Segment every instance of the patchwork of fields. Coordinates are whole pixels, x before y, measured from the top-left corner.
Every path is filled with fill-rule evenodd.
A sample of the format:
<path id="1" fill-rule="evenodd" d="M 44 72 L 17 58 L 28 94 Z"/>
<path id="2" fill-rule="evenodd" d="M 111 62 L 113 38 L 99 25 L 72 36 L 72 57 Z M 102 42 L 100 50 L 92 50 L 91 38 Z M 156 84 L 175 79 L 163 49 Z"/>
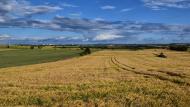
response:
<path id="1" fill-rule="evenodd" d="M 136 51 L 120 50 L 108 50 L 96 52 L 88 56 L 78 57 L 66 60 L 39 64 L 16 67 L 0 68 L 0 106 L 30 106 L 28 105 L 37 106 L 74 106 L 72 105 L 81 106 L 122 106 L 148 106 L 187 107 L 190 105 L 190 52 L 180 52 L 164 50 L 152 50 L 140 50 Z M 168 58 L 160 58 L 155 56 L 154 53 L 159 53 L 162 51 Z"/>

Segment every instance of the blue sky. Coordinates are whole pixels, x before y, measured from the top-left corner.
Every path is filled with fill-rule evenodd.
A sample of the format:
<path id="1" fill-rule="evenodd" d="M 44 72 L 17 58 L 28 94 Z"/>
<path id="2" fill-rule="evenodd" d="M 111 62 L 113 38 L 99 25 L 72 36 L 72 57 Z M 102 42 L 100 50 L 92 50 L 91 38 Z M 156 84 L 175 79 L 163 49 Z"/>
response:
<path id="1" fill-rule="evenodd" d="M 40 43 L 64 43 L 62 44 L 71 43 L 120 43 L 124 44 L 135 43 L 190 43 L 190 0 L 0 0 L 0 43 L 33 43 L 31 42 Z"/>

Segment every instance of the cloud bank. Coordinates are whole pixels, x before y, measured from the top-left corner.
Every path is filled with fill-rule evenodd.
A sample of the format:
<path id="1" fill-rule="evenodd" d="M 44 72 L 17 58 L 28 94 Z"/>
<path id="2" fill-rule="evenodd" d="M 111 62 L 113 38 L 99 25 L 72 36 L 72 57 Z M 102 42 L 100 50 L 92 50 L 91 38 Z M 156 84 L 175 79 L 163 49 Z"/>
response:
<path id="1" fill-rule="evenodd" d="M 34 28 L 51 30 L 56 31 L 66 31 L 80 33 L 83 37 L 75 37 L 74 41 L 87 41 L 92 43 L 99 41 L 108 41 L 112 43 L 116 42 L 125 43 L 155 43 L 176 42 L 190 42 L 190 25 L 172 25 L 161 23 L 135 22 L 136 21 L 111 21 L 91 19 L 79 18 L 71 18 L 60 16 L 56 16 L 50 20 L 39 20 L 31 18 L 31 16 L 36 15 L 43 14 L 59 10 L 63 8 L 58 6 L 54 6 L 42 5 L 34 6 L 27 2 L 23 0 L 19 1 L 13 0 L 0 0 L 0 28 L 8 28 L 12 27 L 19 28 Z M 175 7 L 172 5 L 177 4 L 179 7 L 183 5 L 186 9 L 190 3 L 186 0 L 142 0 L 145 2 L 146 6 L 150 6 L 152 8 L 156 7 L 160 8 L 161 7 Z M 105 6 L 101 9 L 112 10 L 116 8 L 113 6 Z M 69 41 L 74 39 L 64 38 L 60 39 Z M 68 7 L 73 7 L 74 5 L 64 4 Z M 128 11 L 126 8 L 122 11 Z M 1 38 L 6 38 L 2 36 Z"/>
<path id="2" fill-rule="evenodd" d="M 0 22 L 6 21 L 10 19 L 19 18 L 21 17 L 28 18 L 31 16 L 39 14 L 43 14 L 59 10 L 63 9 L 62 8 L 58 6 L 52 6 L 44 5 L 40 5 L 34 6 L 32 5 L 28 2 L 24 0 L 0 0 Z"/>
<path id="3" fill-rule="evenodd" d="M 158 10 L 168 8 L 180 8 L 182 9 L 186 8 L 190 8 L 190 1 L 188 0 L 141 0 L 145 3 L 145 7 L 146 6 L 153 9 L 154 10 Z"/>
<path id="4" fill-rule="evenodd" d="M 0 22 L 0 27 L 12 27 L 31 28 L 35 28 L 52 30 L 59 31 L 66 31 L 79 33 L 83 35 L 85 40 L 86 39 L 90 41 L 101 41 L 108 40 L 113 41 L 122 38 L 122 40 L 128 40 L 128 38 L 134 37 L 142 38 L 139 36 L 146 37 L 145 35 L 152 35 L 147 39 L 152 39 L 156 38 L 161 35 L 167 37 L 168 36 L 172 37 L 170 39 L 177 42 L 184 42 L 179 38 L 186 37 L 187 39 L 186 41 L 190 42 L 190 25 L 171 25 L 159 23 L 148 23 L 129 21 L 112 21 L 114 22 L 106 21 L 102 21 L 91 19 L 77 19 L 69 18 L 58 16 L 55 17 L 55 18 L 49 21 L 38 20 L 28 19 L 14 19 L 4 22 Z M 159 42 L 163 42 L 161 41 L 156 41 Z M 136 38 L 134 39 L 137 40 Z"/>

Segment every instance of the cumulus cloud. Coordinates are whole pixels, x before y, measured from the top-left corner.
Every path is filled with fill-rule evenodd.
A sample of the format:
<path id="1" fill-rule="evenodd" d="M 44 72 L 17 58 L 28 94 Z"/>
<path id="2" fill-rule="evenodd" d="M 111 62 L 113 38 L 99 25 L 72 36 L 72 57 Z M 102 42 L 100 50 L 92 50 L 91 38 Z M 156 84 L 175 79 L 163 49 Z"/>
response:
<path id="1" fill-rule="evenodd" d="M 77 41 L 77 39 L 81 40 L 82 42 L 81 38 L 85 41 L 95 41 L 116 40 L 121 39 L 126 41 L 133 38 L 133 37 L 137 37 L 140 38 L 140 36 L 150 34 L 151 32 L 153 39 L 157 36 L 163 35 L 166 36 L 171 35 L 174 37 L 170 39 L 172 40 L 181 41 L 184 39 L 175 39 L 178 38 L 183 38 L 187 37 L 185 41 L 189 41 L 190 43 L 190 25 L 172 25 L 160 23 L 149 23 L 130 21 L 109 21 L 98 19 L 93 19 L 73 18 L 69 18 L 60 16 L 56 16 L 51 20 L 37 20 L 32 18 L 28 18 L 28 16 L 45 13 L 58 10 L 62 8 L 54 6 L 47 6 L 43 5 L 33 6 L 29 3 L 23 0 L 18 2 L 18 0 L 0 0 L 0 27 L 3 28 L 9 27 L 24 28 L 35 28 L 51 30 L 58 31 L 64 31 L 75 32 L 84 36 L 79 38 L 75 36 L 75 39 L 63 39 L 66 40 L 73 40 Z M 114 9 L 116 8 L 114 6 L 107 6 L 103 7 L 101 8 L 107 10 Z M 149 0 L 144 0 L 147 4 Z M 173 1 L 171 0 L 165 0 L 169 2 Z M 127 12 L 127 9 L 122 10 Z M 6 36 L 2 37 L 0 38 L 6 38 Z M 157 0 L 150 0 L 152 1 L 156 1 Z M 179 0 L 175 0 L 173 2 L 177 1 Z M 150 39 L 145 39 L 148 40 L 152 40 Z M 184 1 L 186 0 L 182 0 L 180 1 Z M 20 7 L 22 8 L 17 8 Z"/>
<path id="2" fill-rule="evenodd" d="M 146 6 L 153 9 L 153 10 L 157 10 L 164 9 L 169 7 L 170 8 L 190 8 L 190 1 L 188 0 L 141 0 L 145 3 L 145 7 Z"/>
<path id="3" fill-rule="evenodd" d="M 79 7 L 79 6 L 72 4 L 67 3 L 63 3 L 62 5 L 63 7 L 67 7 L 74 8 Z"/>
<path id="4" fill-rule="evenodd" d="M 133 8 L 125 8 L 120 11 L 122 12 L 127 12 L 133 10 Z"/>
<path id="5" fill-rule="evenodd" d="M 12 38 L 11 37 L 11 36 L 6 34 L 0 34 L 0 40 L 4 40 Z"/>
<path id="6" fill-rule="evenodd" d="M 1 22 L 3 17 L 7 17 L 11 18 L 20 17 L 31 16 L 36 14 L 40 14 L 56 11 L 62 9 L 61 7 L 57 6 L 40 5 L 34 6 L 32 5 L 28 2 L 24 0 L 0 0 L 0 14 L 1 18 Z"/>
<path id="7" fill-rule="evenodd" d="M 0 22 L 5 22 L 6 19 L 4 18 L 6 17 L 0 16 Z"/>
<path id="8" fill-rule="evenodd" d="M 123 36 L 110 33 L 105 33 L 95 36 L 94 40 L 97 41 L 111 40 L 118 39 L 118 38 L 122 38 Z"/>
<path id="9" fill-rule="evenodd" d="M 80 17 L 82 14 L 82 12 L 77 12 L 79 13 L 70 13 L 69 15 L 73 17 Z"/>
<path id="10" fill-rule="evenodd" d="M 42 6 L 29 6 L 23 7 L 23 8 L 22 12 L 23 10 L 22 14 L 28 16 L 34 15 L 37 14 L 41 14 L 51 12 L 58 10 L 61 10 L 62 8 L 55 6 L 56 7 L 46 6 L 40 5 Z"/>
<path id="11" fill-rule="evenodd" d="M 93 20 L 97 21 L 105 21 L 105 19 L 98 17 Z"/>
<path id="12" fill-rule="evenodd" d="M 108 5 L 104 6 L 102 6 L 101 9 L 104 10 L 113 10 L 117 7 L 109 5 Z"/>
<path id="13" fill-rule="evenodd" d="M 176 37 L 180 35 L 190 36 L 190 25 L 171 25 L 159 23 L 148 23 L 129 21 L 110 21 L 100 20 L 76 18 L 70 18 L 58 16 L 56 16 L 53 20 L 45 21 L 41 20 L 27 19 L 12 19 L 8 21 L 4 22 L 0 22 L 0 27 L 11 27 L 32 28 L 36 28 L 52 30 L 61 31 L 67 31 L 79 33 L 83 35 L 85 39 L 90 41 L 90 40 L 94 41 L 95 40 L 116 40 L 122 38 L 127 38 L 133 36 L 141 35 L 143 34 L 145 35 L 151 33 L 156 35 L 152 35 L 153 39 L 154 38 L 158 35 L 171 35 L 174 37 Z"/>

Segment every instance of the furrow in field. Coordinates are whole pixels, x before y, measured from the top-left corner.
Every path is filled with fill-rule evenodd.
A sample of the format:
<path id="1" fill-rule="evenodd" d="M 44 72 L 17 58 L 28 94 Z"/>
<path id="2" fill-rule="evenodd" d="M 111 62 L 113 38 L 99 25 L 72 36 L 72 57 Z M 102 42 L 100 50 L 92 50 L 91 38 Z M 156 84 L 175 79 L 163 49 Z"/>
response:
<path id="1" fill-rule="evenodd" d="M 121 63 L 114 57 L 112 57 L 112 63 L 116 65 L 118 68 L 126 71 L 130 71 L 136 74 L 145 75 L 145 76 L 149 76 L 162 80 L 171 82 L 177 84 L 182 85 L 186 85 L 190 86 L 190 83 L 187 82 L 179 79 L 170 78 L 168 77 L 162 76 L 158 74 L 150 73 L 142 71 L 138 71 L 134 69 L 136 68 L 132 67 L 131 67 L 122 63 Z"/>
<path id="2" fill-rule="evenodd" d="M 142 56 L 137 55 L 133 54 L 135 55 L 129 57 L 128 56 L 126 60 L 124 57 L 119 57 L 119 58 L 117 57 L 118 61 L 119 59 L 122 65 L 130 68 L 131 67 L 127 65 L 129 64 L 132 65 L 136 67 L 138 68 L 136 69 L 140 68 L 140 70 L 148 71 L 152 72 L 156 73 L 154 72 L 162 73 L 168 76 L 183 78 L 189 79 L 187 78 L 189 78 L 188 74 L 187 74 L 184 72 L 189 70 L 187 68 L 186 70 L 184 66 L 184 70 L 179 70 L 175 68 L 176 69 L 165 68 L 164 66 L 168 63 L 164 63 L 169 61 L 167 60 L 169 60 L 170 64 L 172 62 L 170 58 L 168 59 L 164 59 L 159 58 L 147 55 L 145 57 L 143 53 Z M 134 63 L 135 61 L 135 65 Z"/>

